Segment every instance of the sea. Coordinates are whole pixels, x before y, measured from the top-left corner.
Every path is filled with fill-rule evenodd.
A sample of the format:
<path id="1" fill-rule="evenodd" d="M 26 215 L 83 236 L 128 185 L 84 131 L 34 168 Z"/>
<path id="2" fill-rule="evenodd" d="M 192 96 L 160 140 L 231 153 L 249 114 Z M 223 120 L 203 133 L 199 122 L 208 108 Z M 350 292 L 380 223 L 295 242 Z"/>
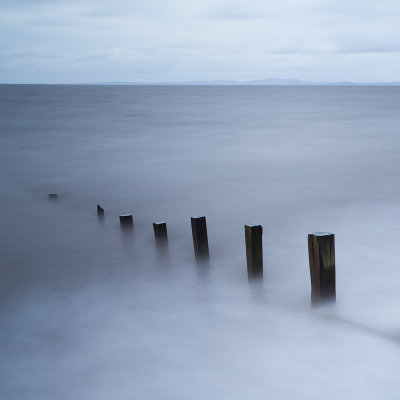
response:
<path id="1" fill-rule="evenodd" d="M 59 85 L 0 85 L 0 398 L 6 400 L 120 400 L 363 399 L 400 399 L 400 87 L 358 86 L 168 86 Z M 336 302 L 312 308 L 307 235 L 316 231 L 334 233 L 336 249 Z M 247 223 L 263 225 L 264 280 L 248 280 L 244 228 Z M 195 262 L 190 218 L 195 216 L 206 216 L 210 259 L 208 263 Z M 162 249 L 155 243 L 152 222 L 166 221 L 169 247 Z M 120 214 L 133 214 L 134 228 L 130 233 L 120 229 Z M 97 217 L 97 203 L 104 209 L 104 218 Z M 58 199 L 48 199 L 49 193 L 57 193 Z"/>

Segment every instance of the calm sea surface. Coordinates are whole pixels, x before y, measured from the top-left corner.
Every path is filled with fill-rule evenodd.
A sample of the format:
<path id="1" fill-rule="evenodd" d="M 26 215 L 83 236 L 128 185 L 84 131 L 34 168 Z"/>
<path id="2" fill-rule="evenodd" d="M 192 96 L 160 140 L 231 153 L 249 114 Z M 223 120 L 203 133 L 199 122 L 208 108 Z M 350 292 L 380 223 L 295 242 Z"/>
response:
<path id="1" fill-rule="evenodd" d="M 0 98 L 0 398 L 7 400 L 85 400 L 324 399 L 400 399 L 400 87 L 191 87 L 93 86 L 1 86 Z M 336 234 L 337 305 L 311 310 L 307 233 L 325 230 Z M 264 280 L 260 283 L 248 283 L 243 226 L 253 222 L 264 226 Z M 206 214 L 211 258 L 208 266 L 195 264 L 189 217 Z M 164 220 L 168 223 L 169 247 L 166 255 L 155 247 L 152 222 Z M 121 234 L 118 217 L 125 212 L 134 214 L 135 229 L 132 235 Z M 97 219 L 96 204 L 105 208 L 105 220 Z M 58 201 L 47 200 L 49 192 L 58 192 Z"/>

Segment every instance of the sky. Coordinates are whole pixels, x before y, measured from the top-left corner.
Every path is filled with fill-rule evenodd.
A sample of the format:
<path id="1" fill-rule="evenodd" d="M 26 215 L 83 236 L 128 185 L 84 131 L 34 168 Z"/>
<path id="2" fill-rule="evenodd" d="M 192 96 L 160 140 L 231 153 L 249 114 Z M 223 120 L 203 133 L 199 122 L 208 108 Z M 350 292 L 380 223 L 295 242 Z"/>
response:
<path id="1" fill-rule="evenodd" d="M 338 81 L 381 82 L 400 81 L 400 2 L 396 0 L 267 0 L 112 0 L 0 0 L 0 83 L 84 83 L 107 82 L 158 82 L 231 79 L 244 81 L 267 78 L 295 78 L 310 81 L 334 82 Z"/>

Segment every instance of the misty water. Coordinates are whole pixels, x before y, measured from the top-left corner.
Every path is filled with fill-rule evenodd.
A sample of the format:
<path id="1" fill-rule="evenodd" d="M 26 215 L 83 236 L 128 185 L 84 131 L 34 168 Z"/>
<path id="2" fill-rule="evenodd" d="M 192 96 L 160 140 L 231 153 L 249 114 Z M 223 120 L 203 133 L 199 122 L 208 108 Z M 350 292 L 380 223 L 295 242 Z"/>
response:
<path id="1" fill-rule="evenodd" d="M 400 331 L 400 87 L 188 87 L 102 86 L 4 86 L 0 86 L 0 322 L 0 399 L 90 399 L 399 399 Z M 333 232 L 336 240 L 337 304 L 311 309 L 307 234 L 316 231 Z M 247 281 L 244 224 L 263 224 L 264 281 Z M 189 217 L 206 215 L 210 250 L 210 264 L 195 264 Z M 152 225 L 154 221 L 167 221 L 169 241 L 167 253 L 156 248 Z M 135 226 L 132 235 L 121 232 L 118 215 L 132 212 Z M 106 210 L 104 219 L 97 218 L 96 209 L 98 203 Z M 58 192 L 58 200 L 48 201 L 48 193 Z"/>

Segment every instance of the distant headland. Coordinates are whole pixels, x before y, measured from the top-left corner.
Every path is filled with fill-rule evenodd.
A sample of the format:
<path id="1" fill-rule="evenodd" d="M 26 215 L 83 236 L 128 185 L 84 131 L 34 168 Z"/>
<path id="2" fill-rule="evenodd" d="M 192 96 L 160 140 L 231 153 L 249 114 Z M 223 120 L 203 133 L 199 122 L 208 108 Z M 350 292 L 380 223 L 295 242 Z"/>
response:
<path id="1" fill-rule="evenodd" d="M 400 86 L 400 82 L 354 82 L 350 81 L 332 82 L 317 82 L 305 81 L 297 79 L 288 79 L 269 78 L 265 79 L 253 80 L 247 81 L 225 80 L 188 81 L 186 82 L 111 82 L 98 83 L 105 85 L 178 85 L 183 86 L 187 85 L 190 86 Z"/>

